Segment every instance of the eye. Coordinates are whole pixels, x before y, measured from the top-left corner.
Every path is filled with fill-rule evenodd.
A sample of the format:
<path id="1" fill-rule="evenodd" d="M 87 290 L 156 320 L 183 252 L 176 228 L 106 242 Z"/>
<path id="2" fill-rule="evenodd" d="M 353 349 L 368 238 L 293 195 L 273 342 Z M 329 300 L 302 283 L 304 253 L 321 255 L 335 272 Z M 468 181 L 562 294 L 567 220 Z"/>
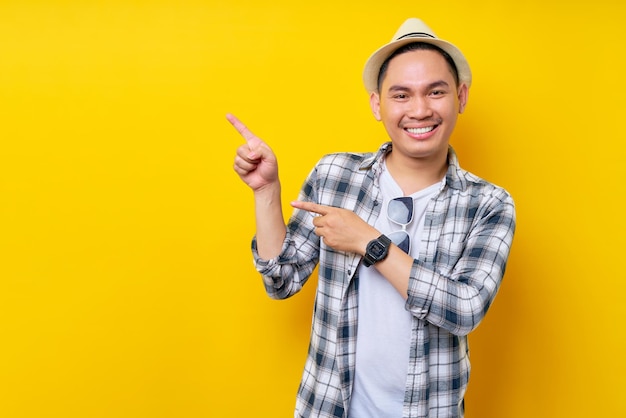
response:
<path id="1" fill-rule="evenodd" d="M 407 98 L 408 96 L 407 94 L 403 93 L 399 93 L 394 95 L 393 94 L 392 98 L 398 100 L 403 100 Z"/>

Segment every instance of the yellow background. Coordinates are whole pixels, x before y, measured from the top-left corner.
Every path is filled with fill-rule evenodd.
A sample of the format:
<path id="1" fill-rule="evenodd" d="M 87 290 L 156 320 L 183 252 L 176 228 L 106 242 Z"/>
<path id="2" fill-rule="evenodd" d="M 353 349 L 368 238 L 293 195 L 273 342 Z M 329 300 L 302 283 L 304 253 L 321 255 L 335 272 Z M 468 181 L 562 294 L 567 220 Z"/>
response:
<path id="1" fill-rule="evenodd" d="M 241 140 L 223 116 L 232 111 L 274 147 L 280 161 L 285 203 L 295 197 L 305 176 L 322 153 L 373 150 L 385 139 L 384 129 L 371 116 L 361 78 L 362 65 L 373 50 L 388 40 L 405 17 L 420 16 L 442 37 L 451 40 L 465 52 L 475 74 L 468 107 L 452 140 L 464 167 L 508 189 L 517 200 L 518 230 L 503 287 L 487 319 L 471 337 L 473 372 L 467 402 L 467 418 L 622 417 L 626 369 L 624 238 L 626 71 L 624 52 L 626 7 L 613 0 L 583 1 L 470 2 L 464 1 L 419 2 L 259 1 L 25 1 L 0 2 L 0 416 L 8 418 L 289 417 L 307 349 L 314 283 L 290 301 L 269 301 L 252 266 L 249 244 L 254 230 L 251 194 L 231 169 L 234 153 Z"/>

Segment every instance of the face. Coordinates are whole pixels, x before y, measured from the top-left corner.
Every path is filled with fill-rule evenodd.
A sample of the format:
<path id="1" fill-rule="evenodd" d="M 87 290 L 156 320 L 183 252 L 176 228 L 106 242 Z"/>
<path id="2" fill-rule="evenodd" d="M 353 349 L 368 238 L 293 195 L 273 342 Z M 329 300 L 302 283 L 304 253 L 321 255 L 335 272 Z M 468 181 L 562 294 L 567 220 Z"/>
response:
<path id="1" fill-rule="evenodd" d="M 457 87 L 453 76 L 444 58 L 437 51 L 427 50 L 417 50 L 400 54 L 391 60 L 379 93 L 372 93 L 370 100 L 371 108 L 377 120 L 382 121 L 393 143 L 393 151 L 389 157 L 398 162 L 403 161 L 409 163 L 417 161 L 445 161 L 450 137 L 457 121 L 458 114 L 462 113 L 467 102 L 468 88 L 464 83 Z"/>

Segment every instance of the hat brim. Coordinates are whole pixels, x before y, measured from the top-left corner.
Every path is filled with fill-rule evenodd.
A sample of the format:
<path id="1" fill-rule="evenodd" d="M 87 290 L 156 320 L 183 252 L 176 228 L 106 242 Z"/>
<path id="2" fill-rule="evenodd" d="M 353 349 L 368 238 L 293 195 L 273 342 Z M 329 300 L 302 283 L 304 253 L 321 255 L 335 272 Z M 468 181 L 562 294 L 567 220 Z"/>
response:
<path id="1" fill-rule="evenodd" d="M 366 63 L 363 73 L 363 80 L 366 90 L 370 93 L 377 92 L 378 88 L 378 78 L 381 66 L 388 57 L 392 55 L 394 51 L 405 45 L 413 43 L 427 43 L 438 47 L 450 55 L 456 65 L 460 84 L 466 84 L 468 88 L 471 86 L 472 78 L 471 71 L 468 63 L 464 56 L 458 48 L 449 42 L 439 39 L 410 37 L 391 42 L 380 48 L 372 54 Z"/>

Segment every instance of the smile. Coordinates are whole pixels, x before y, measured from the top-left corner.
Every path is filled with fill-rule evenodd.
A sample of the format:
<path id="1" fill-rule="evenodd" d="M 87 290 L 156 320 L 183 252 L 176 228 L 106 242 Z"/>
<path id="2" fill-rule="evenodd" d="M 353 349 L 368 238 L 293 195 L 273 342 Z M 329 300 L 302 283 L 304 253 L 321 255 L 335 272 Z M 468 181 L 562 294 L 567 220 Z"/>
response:
<path id="1" fill-rule="evenodd" d="M 416 128 L 406 128 L 406 131 L 412 134 L 419 135 L 427 133 L 432 131 L 435 127 L 436 126 L 428 126 L 430 127 Z"/>

